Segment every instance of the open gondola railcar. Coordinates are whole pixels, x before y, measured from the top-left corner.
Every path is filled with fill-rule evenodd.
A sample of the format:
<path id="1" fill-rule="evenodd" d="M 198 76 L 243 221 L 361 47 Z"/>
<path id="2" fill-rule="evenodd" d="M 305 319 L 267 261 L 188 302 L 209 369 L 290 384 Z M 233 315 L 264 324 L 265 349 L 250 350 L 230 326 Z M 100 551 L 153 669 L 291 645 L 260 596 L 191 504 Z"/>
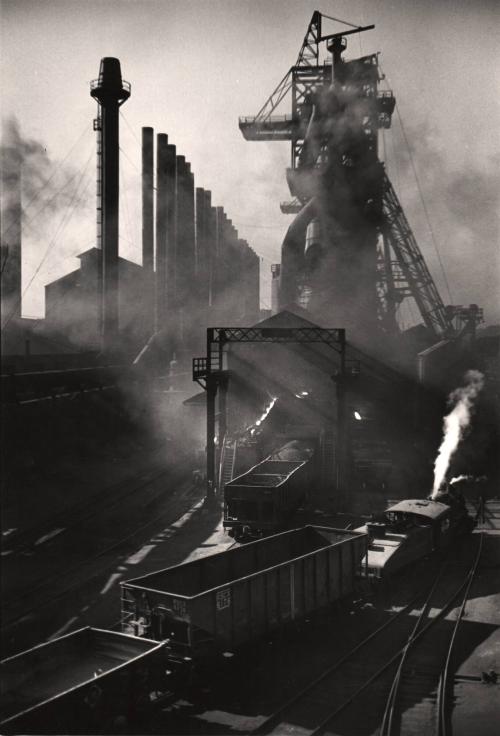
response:
<path id="1" fill-rule="evenodd" d="M 389 507 L 376 521 L 368 523 L 357 530 L 368 534 L 369 540 L 367 554 L 362 566 L 362 572 L 369 577 L 380 579 L 387 577 L 409 564 L 432 553 L 436 549 L 446 547 L 458 533 L 468 531 L 472 528 L 472 520 L 463 505 L 455 499 L 447 503 L 430 499 L 402 500 Z M 448 500 L 446 496 L 439 496 Z"/>
<path id="2" fill-rule="evenodd" d="M 257 537 L 283 529 L 305 497 L 311 480 L 313 464 L 313 450 L 309 446 L 297 441 L 292 441 L 244 473 L 224 485 L 224 517 L 223 524 L 230 536 L 237 538 L 244 537 Z"/>
<path id="3" fill-rule="evenodd" d="M 165 685 L 165 672 L 167 665 L 167 654 L 165 644 L 120 633 L 86 627 L 3 660 L 0 664 L 1 693 L 0 698 L 0 725 L 2 734 L 37 733 L 87 733 L 104 734 L 112 732 L 119 721 L 130 724 L 149 700 L 149 693 Z"/>
<path id="4" fill-rule="evenodd" d="M 162 640 L 168 638 L 172 653 L 181 667 L 186 661 L 202 662 L 219 653 L 239 648 L 305 617 L 312 612 L 347 596 L 353 591 L 360 563 L 366 551 L 367 535 L 359 532 L 311 526 L 301 528 L 275 535 L 122 583 L 122 627 L 124 631 Z"/>

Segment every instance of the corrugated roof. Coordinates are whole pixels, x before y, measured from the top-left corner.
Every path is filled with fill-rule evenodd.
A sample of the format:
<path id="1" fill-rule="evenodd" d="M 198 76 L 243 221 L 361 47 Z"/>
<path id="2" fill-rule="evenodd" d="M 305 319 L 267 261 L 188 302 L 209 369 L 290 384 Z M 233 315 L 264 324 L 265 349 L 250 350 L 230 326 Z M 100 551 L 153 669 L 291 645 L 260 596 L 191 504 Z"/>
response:
<path id="1" fill-rule="evenodd" d="M 440 517 L 449 510 L 449 506 L 436 501 L 421 499 L 417 499 L 415 500 L 404 500 L 388 508 L 387 511 L 389 512 L 408 513 L 432 519 L 436 519 Z"/>

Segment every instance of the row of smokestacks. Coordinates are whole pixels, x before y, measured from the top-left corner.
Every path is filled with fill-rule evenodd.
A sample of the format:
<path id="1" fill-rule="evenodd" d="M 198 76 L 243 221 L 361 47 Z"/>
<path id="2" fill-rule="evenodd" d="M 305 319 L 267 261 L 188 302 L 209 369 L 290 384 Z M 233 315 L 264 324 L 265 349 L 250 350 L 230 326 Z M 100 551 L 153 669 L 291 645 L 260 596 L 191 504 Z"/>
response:
<path id="1" fill-rule="evenodd" d="M 151 127 L 143 127 L 142 132 L 142 243 L 143 266 L 153 287 L 146 301 L 146 332 L 166 332 L 177 350 L 194 348 L 201 344 L 207 325 L 219 323 L 237 323 L 257 318 L 259 313 L 259 258 L 238 233 L 222 207 L 213 206 L 211 191 L 196 187 L 191 165 L 163 133 L 156 134 L 156 163 L 155 158 L 155 134 Z"/>

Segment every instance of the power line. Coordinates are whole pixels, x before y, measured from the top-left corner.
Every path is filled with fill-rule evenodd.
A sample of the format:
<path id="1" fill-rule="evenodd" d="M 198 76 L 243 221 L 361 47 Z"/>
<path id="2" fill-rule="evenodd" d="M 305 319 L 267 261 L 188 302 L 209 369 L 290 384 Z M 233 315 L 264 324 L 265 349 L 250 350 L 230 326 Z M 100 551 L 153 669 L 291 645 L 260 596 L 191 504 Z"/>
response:
<path id="1" fill-rule="evenodd" d="M 137 166 L 131 159 L 123 148 L 120 145 L 119 149 L 120 151 L 125 157 L 137 172 L 141 175 L 141 172 Z"/>
<path id="2" fill-rule="evenodd" d="M 336 22 L 338 22 L 351 27 L 354 28 L 359 28 L 359 26 L 343 20 L 321 13 L 321 17 L 327 18 Z"/>
<path id="3" fill-rule="evenodd" d="M 92 151 L 86 162 L 70 203 L 68 211 L 61 221 L 55 233 L 29 282 L 25 288 L 12 311 L 7 318 L 3 326 L 4 328 L 9 324 L 22 300 L 28 291 L 46 259 L 55 244 L 60 232 L 63 232 L 65 228 L 72 216 L 76 206 L 83 198 L 92 180 L 88 181 L 78 201 L 76 199 L 77 194 L 84 177 L 86 173 L 92 156 Z"/>
<path id="4" fill-rule="evenodd" d="M 426 218 L 428 227 L 436 253 L 450 301 L 453 304 L 453 300 L 440 253 L 432 226 L 418 175 L 417 174 L 415 165 L 401 116 L 398 105 L 396 105 L 396 109 L 400 123 L 403 135 L 408 151 L 413 172 Z"/>
<path id="5" fill-rule="evenodd" d="M 40 188 L 35 193 L 28 203 L 23 208 L 24 210 L 28 209 L 31 205 L 38 197 L 42 190 L 51 182 L 55 175 L 69 157 L 73 151 L 80 142 L 88 127 L 86 124 L 83 130 L 80 134 L 75 142 L 71 147 L 63 158 L 58 163 L 50 177 L 41 184 Z M 63 187 L 66 187 L 72 180 L 78 172 L 68 181 L 64 183 L 59 190 L 55 193 L 51 199 L 46 201 L 46 205 L 59 194 Z M 4 233 L 5 238 L 16 223 L 13 222 Z M 42 212 L 45 207 L 45 204 L 40 211 L 24 224 L 28 224 L 35 217 Z"/>
<path id="6" fill-rule="evenodd" d="M 407 148 L 412 170 L 414 175 L 424 212 L 432 242 L 436 253 L 443 278 L 450 302 L 453 303 L 453 299 L 437 242 L 434 234 L 419 178 L 417 173 L 413 157 L 404 125 L 398 103 L 395 107 L 398 117 L 405 144 Z M 389 79 L 380 66 L 380 69 L 386 80 L 388 85 L 390 85 Z"/>
<path id="7" fill-rule="evenodd" d="M 139 145 L 140 146 L 142 146 L 142 144 L 125 116 L 121 110 L 119 111 L 120 116 L 124 121 L 127 126 L 135 139 Z"/>

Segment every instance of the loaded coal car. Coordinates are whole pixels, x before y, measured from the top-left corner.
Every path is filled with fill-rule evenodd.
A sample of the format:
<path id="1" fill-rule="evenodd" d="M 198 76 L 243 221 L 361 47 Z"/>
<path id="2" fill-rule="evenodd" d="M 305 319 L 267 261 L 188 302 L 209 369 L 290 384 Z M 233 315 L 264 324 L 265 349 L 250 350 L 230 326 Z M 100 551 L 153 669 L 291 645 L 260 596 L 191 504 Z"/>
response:
<path id="1" fill-rule="evenodd" d="M 119 726 L 131 725 L 149 702 L 149 693 L 165 687 L 165 673 L 167 665 L 166 644 L 91 627 L 86 627 L 6 659 L 0 663 L 1 694 L 0 699 L 0 722 L 2 734 L 88 733 L 103 734 L 111 733 Z"/>
<path id="2" fill-rule="evenodd" d="M 288 443 L 249 470 L 224 485 L 224 514 L 223 525 L 230 535 L 238 539 L 258 537 L 281 530 L 288 523 L 306 495 L 312 476 L 312 462 L 313 448 L 308 442 L 294 440 Z"/>
<path id="3" fill-rule="evenodd" d="M 380 579 L 386 578 L 410 563 L 427 556 L 437 549 L 446 547 L 456 535 L 472 529 L 473 521 L 466 511 L 465 504 L 454 498 L 453 502 L 447 503 L 429 498 L 430 499 L 403 500 L 391 506 L 375 519 L 357 530 L 368 534 L 369 542 L 367 554 L 362 567 L 363 573 L 369 577 Z M 449 495 L 440 494 L 439 498 L 449 500 Z"/>
<path id="4" fill-rule="evenodd" d="M 187 662 L 191 670 L 210 661 L 218 654 L 238 649 L 304 618 L 308 615 L 352 593 L 361 561 L 366 553 L 366 533 L 313 526 L 308 526 L 275 535 L 122 583 L 122 631 L 160 640 L 168 639 L 172 654 L 171 667 L 179 673 Z"/>

